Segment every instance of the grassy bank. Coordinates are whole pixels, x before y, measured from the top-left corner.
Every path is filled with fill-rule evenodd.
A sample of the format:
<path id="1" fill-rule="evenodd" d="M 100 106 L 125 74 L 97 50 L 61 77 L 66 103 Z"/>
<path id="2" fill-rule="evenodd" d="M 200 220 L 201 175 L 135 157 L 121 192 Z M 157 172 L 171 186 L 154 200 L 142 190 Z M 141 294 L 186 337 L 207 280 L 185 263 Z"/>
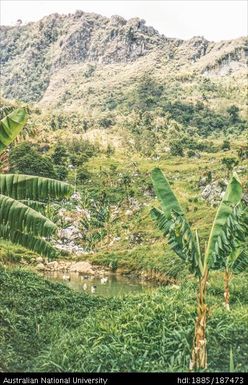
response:
<path id="1" fill-rule="evenodd" d="M 195 280 L 184 283 L 179 290 L 174 290 L 169 286 L 156 289 L 151 293 L 129 295 L 122 298 L 105 299 L 77 293 L 60 284 L 55 284 L 22 269 L 13 270 L 0 268 L 0 307 L 1 311 L 0 362 L 1 370 L 8 371 L 166 371 L 187 371 L 192 340 L 195 314 Z M 247 278 L 245 274 L 235 277 L 232 284 L 231 312 L 226 312 L 222 305 L 222 281 L 220 273 L 212 274 L 208 295 L 208 302 L 210 306 L 208 329 L 208 341 L 209 371 L 228 371 L 230 345 L 233 349 L 236 370 L 247 371 L 248 335 L 248 296 L 245 287 Z"/>

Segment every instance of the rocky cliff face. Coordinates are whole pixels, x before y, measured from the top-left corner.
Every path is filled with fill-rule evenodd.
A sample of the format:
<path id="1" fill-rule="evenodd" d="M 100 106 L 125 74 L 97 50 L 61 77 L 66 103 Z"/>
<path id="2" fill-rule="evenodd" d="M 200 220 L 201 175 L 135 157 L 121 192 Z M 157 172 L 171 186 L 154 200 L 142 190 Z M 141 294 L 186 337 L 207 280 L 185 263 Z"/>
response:
<path id="1" fill-rule="evenodd" d="M 118 16 L 114 16 L 109 19 L 98 15 L 91 14 L 79 13 L 73 17 L 74 23 L 70 27 L 67 32 L 57 39 L 53 61 L 54 67 L 62 67 L 70 63 L 87 62 L 103 63 L 107 64 L 120 62 L 124 63 L 135 60 L 139 57 L 148 53 L 156 47 L 163 46 L 167 40 L 151 27 L 147 27 L 144 20 L 136 18 L 128 21 Z"/>
<path id="2" fill-rule="evenodd" d="M 5 97 L 21 99 L 27 101 L 39 101 L 43 96 L 55 74 L 70 65 L 90 63 L 99 66 L 120 64 L 131 65 L 141 58 L 148 57 L 156 52 L 160 57 L 168 58 L 168 67 L 171 72 L 171 64 L 176 66 L 176 69 L 194 65 L 198 71 L 209 76 L 226 74 L 237 71 L 245 67 L 245 57 L 247 53 L 245 46 L 245 39 L 240 39 L 228 42 L 212 43 L 201 37 L 196 37 L 186 41 L 175 39 L 168 39 L 159 33 L 152 27 L 146 26 L 145 21 L 138 18 L 126 20 L 118 16 L 108 18 L 95 14 L 78 11 L 74 14 L 64 15 L 53 14 L 37 22 L 21 26 L 10 27 L 2 26 L 0 30 L 0 40 L 3 92 Z M 88 78 L 93 70 L 89 68 Z"/>
<path id="3" fill-rule="evenodd" d="M 80 12 L 76 12 L 74 15 L 62 16 L 54 14 L 44 18 L 38 22 L 16 27 L 1 27 L 0 32 L 1 63 L 3 71 L 3 80 L 4 92 L 7 97 L 18 97 L 27 100 L 38 100 L 48 85 L 51 75 L 56 71 L 70 64 L 87 62 L 108 64 L 113 63 L 125 63 L 133 61 L 157 48 L 165 45 L 167 40 L 154 29 L 145 25 L 145 21 L 135 18 L 128 21 L 118 16 L 107 18 L 96 14 Z M 22 83 L 29 85 L 24 89 Z M 15 89 L 17 85 L 19 92 Z"/>

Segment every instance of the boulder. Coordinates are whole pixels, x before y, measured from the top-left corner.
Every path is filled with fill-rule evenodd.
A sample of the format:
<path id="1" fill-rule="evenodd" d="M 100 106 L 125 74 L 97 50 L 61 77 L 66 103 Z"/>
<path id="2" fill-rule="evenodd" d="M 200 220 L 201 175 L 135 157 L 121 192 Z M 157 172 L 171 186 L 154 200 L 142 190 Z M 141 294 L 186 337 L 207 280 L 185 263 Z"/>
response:
<path id="1" fill-rule="evenodd" d="M 60 233 L 60 238 L 63 239 L 72 240 L 76 239 L 81 238 L 81 233 L 78 228 L 72 225 L 66 228 L 61 230 Z"/>
<path id="2" fill-rule="evenodd" d="M 201 177 L 198 183 L 198 185 L 199 187 L 206 186 L 208 182 L 208 178 L 206 177 Z"/>
<path id="3" fill-rule="evenodd" d="M 80 194 L 77 192 L 76 192 L 72 194 L 71 199 L 76 200 L 74 201 L 79 201 L 81 198 Z"/>
<path id="4" fill-rule="evenodd" d="M 78 272 L 83 274 L 87 274 L 94 275 L 94 270 L 93 272 L 92 266 L 89 262 L 85 261 L 81 262 L 77 262 L 72 264 L 69 269 L 70 272 Z"/>
<path id="5" fill-rule="evenodd" d="M 74 254 L 79 256 L 85 254 L 85 249 L 77 245 L 73 242 L 72 241 L 68 243 L 64 243 L 62 244 L 59 242 L 55 243 L 55 247 L 62 253 L 69 254 Z"/>
<path id="6" fill-rule="evenodd" d="M 36 265 L 36 269 L 40 271 L 46 270 L 45 269 L 45 265 L 42 263 L 40 263 Z"/>
<path id="7" fill-rule="evenodd" d="M 207 185 L 202 192 L 201 195 L 203 199 L 207 199 L 210 195 L 212 191 L 211 185 Z"/>
<path id="8" fill-rule="evenodd" d="M 56 261 L 50 261 L 52 262 L 48 262 L 46 265 L 46 267 L 50 270 L 57 270 L 58 268 L 58 262 Z"/>
<path id="9" fill-rule="evenodd" d="M 130 216 L 134 213 L 133 212 L 132 210 L 126 210 L 125 215 Z"/>
<path id="10" fill-rule="evenodd" d="M 203 199 L 208 201 L 211 205 L 215 205 L 220 202 L 220 201 L 224 195 L 226 189 L 227 183 L 227 181 L 225 180 L 218 180 L 220 181 L 215 181 L 205 186 L 201 186 L 202 189 L 201 196 Z"/>

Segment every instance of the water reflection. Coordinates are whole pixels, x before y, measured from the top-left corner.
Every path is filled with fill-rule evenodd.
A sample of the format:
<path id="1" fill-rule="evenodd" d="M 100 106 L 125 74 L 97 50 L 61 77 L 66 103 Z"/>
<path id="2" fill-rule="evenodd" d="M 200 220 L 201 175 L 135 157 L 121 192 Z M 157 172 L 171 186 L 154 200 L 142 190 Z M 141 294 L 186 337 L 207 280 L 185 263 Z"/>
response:
<path id="1" fill-rule="evenodd" d="M 149 282 L 142 282 L 136 279 L 121 275 L 111 274 L 107 276 L 103 277 L 99 277 L 83 275 L 76 273 L 68 273 L 66 274 L 62 272 L 57 271 L 53 272 L 47 272 L 43 275 L 47 278 L 57 282 L 62 282 L 72 289 L 85 292 L 92 295 L 111 296 L 118 296 L 133 292 L 140 292 L 144 290 L 151 290 L 158 286 L 153 283 Z"/>

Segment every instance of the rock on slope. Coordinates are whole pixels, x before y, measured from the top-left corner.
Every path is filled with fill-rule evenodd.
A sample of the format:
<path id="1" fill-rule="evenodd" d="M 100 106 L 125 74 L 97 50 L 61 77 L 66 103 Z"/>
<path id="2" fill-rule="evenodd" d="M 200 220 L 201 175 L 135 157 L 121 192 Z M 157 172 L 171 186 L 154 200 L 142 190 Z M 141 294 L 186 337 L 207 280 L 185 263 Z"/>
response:
<path id="1" fill-rule="evenodd" d="M 156 72 L 156 60 L 163 58 L 163 71 L 168 72 L 190 68 L 194 68 L 196 72 L 210 76 L 222 76 L 237 72 L 245 68 L 245 59 L 247 52 L 245 45 L 245 38 L 215 43 L 208 41 L 202 37 L 195 37 L 187 41 L 166 37 L 160 34 L 152 27 L 146 26 L 145 21 L 137 18 L 126 20 L 119 16 L 105 17 L 92 13 L 78 11 L 74 14 L 64 15 L 52 14 L 37 22 L 12 27 L 4 26 L 0 28 L 0 40 L 3 95 L 8 98 L 15 98 L 30 102 L 42 100 L 43 96 L 56 100 L 57 96 L 49 87 L 59 75 L 61 84 L 68 83 L 70 76 L 81 68 L 81 84 L 89 83 L 93 72 L 99 68 L 110 78 L 117 69 L 128 71 L 138 62 L 142 66 L 137 69 L 143 71 L 146 66 L 153 65 Z"/>

